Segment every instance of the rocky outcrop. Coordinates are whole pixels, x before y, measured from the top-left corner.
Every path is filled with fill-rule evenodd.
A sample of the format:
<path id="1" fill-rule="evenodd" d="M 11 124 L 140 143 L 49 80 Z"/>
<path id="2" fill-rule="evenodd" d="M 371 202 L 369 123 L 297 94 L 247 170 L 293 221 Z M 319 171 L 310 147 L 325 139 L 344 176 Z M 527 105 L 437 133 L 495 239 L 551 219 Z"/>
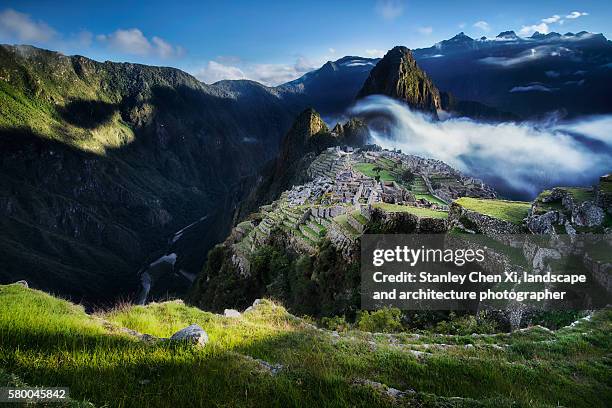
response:
<path id="1" fill-rule="evenodd" d="M 599 207 L 594 203 L 590 201 L 587 201 L 575 206 L 572 212 L 571 218 L 573 223 L 578 226 L 587 227 L 595 227 L 601 225 L 604 219 L 604 213 L 603 209 Z"/>
<path id="2" fill-rule="evenodd" d="M 436 111 L 442 108 L 440 93 L 428 76 L 419 68 L 410 50 L 402 46 L 396 46 L 383 57 L 372 70 L 357 97 L 362 98 L 369 95 L 378 94 L 386 95 L 404 101 L 412 108 L 430 113 L 437 117 Z"/>

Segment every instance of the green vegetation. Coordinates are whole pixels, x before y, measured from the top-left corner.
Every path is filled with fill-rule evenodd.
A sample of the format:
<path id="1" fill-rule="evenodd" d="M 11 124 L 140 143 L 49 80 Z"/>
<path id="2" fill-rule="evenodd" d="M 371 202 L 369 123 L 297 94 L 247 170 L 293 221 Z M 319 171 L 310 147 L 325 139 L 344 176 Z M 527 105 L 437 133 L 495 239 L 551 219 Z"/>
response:
<path id="1" fill-rule="evenodd" d="M 359 291 L 360 277 L 357 262 L 347 262 L 329 240 L 320 240 L 311 243 L 317 250 L 316 256 L 290 254 L 284 246 L 282 235 L 275 233 L 279 241 L 270 245 L 263 245 L 250 255 L 250 271 L 247 276 L 241 275 L 232 261 L 228 248 L 220 245 L 211 250 L 206 264 L 189 296 L 189 301 L 198 306 L 210 310 L 222 310 L 227 307 L 242 309 L 246 308 L 254 298 L 268 297 L 281 301 L 293 312 L 300 315 L 306 314 L 314 316 L 330 316 L 342 314 L 349 316 L 354 316 L 359 304 Z"/>
<path id="2" fill-rule="evenodd" d="M 428 208 L 423 208 L 404 205 L 393 204 L 385 203 L 377 203 L 373 205 L 375 208 L 379 208 L 387 212 L 405 212 L 413 214 L 419 217 L 425 217 L 445 219 L 448 218 L 448 213 L 444 211 L 432 210 Z"/>
<path id="3" fill-rule="evenodd" d="M 47 386 L 69 386 L 74 400 L 92 402 L 96 407 L 230 406 L 235 407 L 276 406 L 352 406 L 479 407 L 606 407 L 611 398 L 609 356 L 611 351 L 612 310 L 599 311 L 589 320 L 552 332 L 536 328 L 513 333 L 488 336 L 438 335 L 424 332 L 418 337 L 410 333 L 387 335 L 352 330 L 337 319 L 329 325 L 341 328 L 339 336 L 314 329 L 307 321 L 290 315 L 279 305 L 265 301 L 238 319 L 227 318 L 187 306 L 177 301 L 138 306 L 125 305 L 90 317 L 79 307 L 46 294 L 16 285 L 0 286 L 0 386 L 15 382 Z M 195 323 L 203 326 L 211 340 L 204 348 L 168 343 L 147 344 L 123 332 L 123 327 L 158 336 L 169 336 L 176 330 Z M 417 391 L 395 400 L 375 387 L 358 385 L 361 380 L 375 381 L 400 390 L 413 389 Z M 364 326 L 371 326 L 372 316 L 381 316 L 385 327 L 396 326 L 397 313 L 391 309 L 369 314 L 361 320 Z M 273 374 L 254 359 L 281 365 L 280 372 Z"/>
<path id="4" fill-rule="evenodd" d="M 383 308 L 370 312 L 366 310 L 358 312 L 356 325 L 361 331 L 378 332 L 396 332 L 401 330 L 402 326 L 401 320 L 402 316 L 401 310 L 394 308 Z"/>
<path id="5" fill-rule="evenodd" d="M 446 203 L 438 198 L 430 194 L 414 194 L 416 199 L 424 199 L 433 204 L 444 205 L 446 205 Z"/>
<path id="6" fill-rule="evenodd" d="M 516 224 L 520 225 L 525 217 L 527 216 L 532 203 L 527 202 L 513 201 L 493 199 L 480 199 L 468 197 L 461 197 L 453 202 L 466 209 Z"/>
<path id="7" fill-rule="evenodd" d="M 396 179 L 389 170 L 381 168 L 377 164 L 371 163 L 360 163 L 353 165 L 354 169 L 360 172 L 369 177 L 376 178 L 376 176 L 380 176 L 380 181 L 396 181 Z M 380 169 L 379 171 L 375 171 L 375 169 Z"/>
<path id="8" fill-rule="evenodd" d="M 572 197 L 577 204 L 594 199 L 594 190 L 591 188 L 569 187 L 561 187 L 561 189 L 567 191 Z"/>
<path id="9" fill-rule="evenodd" d="M 340 225 L 343 229 L 353 237 L 356 238 L 361 235 L 348 221 L 349 214 L 342 214 L 337 216 L 332 220 L 337 224 Z"/>

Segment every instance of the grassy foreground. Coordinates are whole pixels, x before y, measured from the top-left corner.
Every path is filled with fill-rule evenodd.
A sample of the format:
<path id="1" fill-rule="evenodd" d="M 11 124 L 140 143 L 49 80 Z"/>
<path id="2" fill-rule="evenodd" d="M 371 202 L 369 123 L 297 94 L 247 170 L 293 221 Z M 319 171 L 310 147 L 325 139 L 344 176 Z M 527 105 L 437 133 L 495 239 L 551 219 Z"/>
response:
<path id="1" fill-rule="evenodd" d="M 0 386 L 18 380 L 31 385 L 70 386 L 73 399 L 90 402 L 96 407 L 319 406 L 500 407 L 603 407 L 612 399 L 611 378 L 611 347 L 612 311 L 604 310 L 571 326 L 552 332 L 538 327 L 510 334 L 457 336 L 428 333 L 378 334 L 354 331 L 339 334 L 317 329 L 303 320 L 289 314 L 281 306 L 265 301 L 239 318 L 227 318 L 187 306 L 177 301 L 138 306 L 127 305 L 110 312 L 88 315 L 79 307 L 41 292 L 14 285 L 0 286 L 0 381 Z M 192 323 L 198 323 L 209 333 L 210 343 L 203 348 L 165 343 L 146 344 L 119 330 L 124 327 L 158 336 L 167 336 Z M 416 390 L 401 397 L 390 396 L 387 390 L 366 381 L 373 381 L 401 390 Z M 283 366 L 278 373 L 271 373 L 253 358 Z"/>

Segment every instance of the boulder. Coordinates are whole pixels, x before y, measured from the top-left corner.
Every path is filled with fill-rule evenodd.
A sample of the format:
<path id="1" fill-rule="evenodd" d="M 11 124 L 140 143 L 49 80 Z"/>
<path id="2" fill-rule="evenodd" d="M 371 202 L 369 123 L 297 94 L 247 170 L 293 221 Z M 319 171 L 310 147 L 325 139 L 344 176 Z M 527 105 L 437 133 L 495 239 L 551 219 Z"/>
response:
<path id="1" fill-rule="evenodd" d="M 241 313 L 234 309 L 225 309 L 224 312 L 224 317 L 235 318 L 239 318 L 241 317 Z"/>
<path id="2" fill-rule="evenodd" d="M 554 224 L 559 224 L 563 223 L 564 219 L 563 215 L 556 211 L 549 211 L 544 214 L 540 215 L 530 216 L 527 221 L 527 226 L 530 231 L 535 234 L 555 234 Z"/>
<path id="3" fill-rule="evenodd" d="M 176 341 L 182 341 L 194 344 L 200 346 L 204 346 L 209 340 L 207 333 L 205 332 L 203 328 L 196 324 L 191 325 L 178 331 L 171 336 L 169 340 Z"/>
<path id="4" fill-rule="evenodd" d="M 602 224 L 604 220 L 605 214 L 602 208 L 598 207 L 591 201 L 585 201 L 579 205 L 575 206 L 572 212 L 572 221 L 576 226 L 593 227 L 598 226 Z"/>

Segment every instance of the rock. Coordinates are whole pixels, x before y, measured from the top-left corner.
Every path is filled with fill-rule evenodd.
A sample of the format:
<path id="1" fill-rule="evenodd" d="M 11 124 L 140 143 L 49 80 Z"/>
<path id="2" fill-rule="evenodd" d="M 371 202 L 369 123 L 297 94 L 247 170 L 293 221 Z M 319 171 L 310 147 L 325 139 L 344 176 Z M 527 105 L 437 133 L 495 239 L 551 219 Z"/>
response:
<path id="1" fill-rule="evenodd" d="M 585 201 L 579 205 L 574 207 L 572 214 L 572 221 L 575 225 L 579 226 L 592 227 L 598 226 L 602 224 L 605 216 L 603 209 L 597 206 L 591 201 Z"/>
<path id="2" fill-rule="evenodd" d="M 566 233 L 571 236 L 575 236 L 576 234 L 576 230 L 571 224 L 569 221 L 566 221 L 565 226 Z"/>
<path id="3" fill-rule="evenodd" d="M 239 318 L 241 317 L 241 313 L 234 309 L 225 309 L 224 312 L 224 317 L 235 318 Z"/>
<path id="4" fill-rule="evenodd" d="M 548 264 L 547 260 L 552 259 L 556 260 L 561 259 L 561 254 L 557 250 L 549 248 L 539 248 L 536 252 L 532 261 L 532 266 L 535 273 L 539 273 L 545 270 Z"/>
<path id="5" fill-rule="evenodd" d="M 256 362 L 265 370 L 269 372 L 271 373 L 269 374 L 275 375 L 279 373 L 283 368 L 284 367 L 280 364 L 272 364 L 260 359 L 255 359 Z"/>
<path id="6" fill-rule="evenodd" d="M 28 282 L 25 280 L 18 280 L 20 281 L 16 281 L 15 284 L 21 285 L 27 288 L 29 288 Z"/>
<path id="7" fill-rule="evenodd" d="M 203 328 L 196 324 L 192 324 L 192 325 L 180 330 L 172 335 L 169 340 L 176 341 L 183 341 L 195 344 L 200 346 L 204 346 L 209 340 L 207 333 L 205 332 Z"/>
<path id="8" fill-rule="evenodd" d="M 395 400 L 405 397 L 406 395 L 415 393 L 415 391 L 411 389 L 404 391 L 399 390 L 385 385 L 379 382 L 374 381 L 366 379 L 357 379 L 353 381 L 353 385 L 362 386 L 367 386 L 387 395 Z"/>
<path id="9" fill-rule="evenodd" d="M 530 231 L 535 234 L 554 234 L 555 232 L 553 224 L 562 223 L 561 219 L 563 216 L 556 211 L 549 211 L 544 214 L 532 216 L 528 218 L 527 222 L 527 226 Z"/>

